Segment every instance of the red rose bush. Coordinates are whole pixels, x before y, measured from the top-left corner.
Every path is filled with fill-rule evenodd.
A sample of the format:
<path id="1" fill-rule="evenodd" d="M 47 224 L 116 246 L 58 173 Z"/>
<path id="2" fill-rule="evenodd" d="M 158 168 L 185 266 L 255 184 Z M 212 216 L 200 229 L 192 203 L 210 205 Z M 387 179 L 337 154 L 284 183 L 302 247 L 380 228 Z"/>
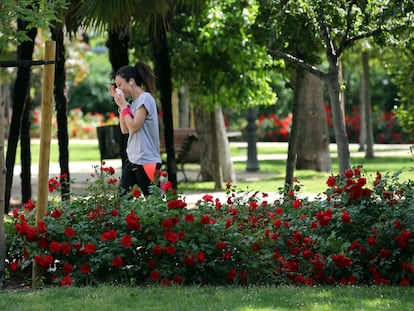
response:
<path id="1" fill-rule="evenodd" d="M 371 178 L 362 175 L 360 167 L 349 170 L 342 176 L 330 176 L 327 181 L 327 190 L 311 200 L 300 195 L 300 184 L 296 183 L 293 192 L 281 189 L 279 199 L 272 202 L 266 193 L 241 191 L 227 185 L 227 199 L 222 201 L 208 194 L 201 196 L 195 206 L 188 207 L 184 195 L 178 194 L 165 179 L 165 173 L 159 173 L 161 187 L 152 186 L 150 197 L 143 197 L 138 188 L 132 189 L 128 198 L 122 198 L 118 192 L 118 181 L 114 169 L 102 165 L 96 169 L 84 194 L 74 196 L 71 201 L 62 201 L 53 196 L 60 186 L 56 178 L 50 181 L 49 189 L 52 193 L 46 216 L 35 224 L 35 202 L 29 201 L 22 212 L 17 210 L 13 212 L 14 230 L 7 235 L 7 256 L 8 276 L 19 275 L 30 277 L 33 262 L 40 266 L 44 282 L 64 286 L 106 283 L 135 285 L 158 284 L 163 286 L 196 284 L 211 285 L 234 284 L 299 284 L 303 285 L 326 284 L 368 284 L 408 286 L 414 284 L 414 264 L 413 260 L 414 242 L 414 191 L 412 181 L 400 183 L 397 174 L 383 176 L 379 173 Z"/>

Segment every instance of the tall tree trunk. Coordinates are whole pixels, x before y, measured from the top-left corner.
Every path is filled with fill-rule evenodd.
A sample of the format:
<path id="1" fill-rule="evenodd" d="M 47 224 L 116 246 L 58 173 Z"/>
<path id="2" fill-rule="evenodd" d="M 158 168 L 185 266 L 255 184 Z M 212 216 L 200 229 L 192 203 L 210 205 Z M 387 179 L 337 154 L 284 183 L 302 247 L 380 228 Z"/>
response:
<path id="1" fill-rule="evenodd" d="M 32 192 L 31 191 L 31 161 L 30 138 L 30 128 L 31 120 L 30 122 L 31 102 L 30 95 L 28 95 L 24 109 L 22 114 L 21 131 L 21 137 L 20 141 L 21 149 L 21 188 L 22 202 L 24 203 L 31 199 Z"/>
<path id="2" fill-rule="evenodd" d="M 331 172 L 331 161 L 329 149 L 329 138 L 326 113 L 324 109 L 323 92 L 323 87 L 322 80 L 306 71 L 297 93 L 298 97 L 297 101 L 300 108 L 296 111 L 298 123 L 300 124 L 299 131 L 299 144 L 297 144 L 297 150 L 296 169 L 307 169 L 324 172 Z"/>
<path id="3" fill-rule="evenodd" d="M 236 176 L 231 159 L 230 146 L 226 135 L 226 131 L 221 107 L 216 107 L 214 111 L 204 111 L 201 103 L 195 106 L 194 115 L 197 134 L 200 148 L 200 174 L 203 181 L 215 181 L 215 189 L 223 189 L 224 182 L 235 183 L 236 181 Z"/>
<path id="4" fill-rule="evenodd" d="M 18 67 L 17 74 L 12 94 L 13 104 L 13 109 L 10 127 L 6 157 L 6 177 L 5 200 L 5 212 L 8 213 L 9 209 L 11 193 L 11 189 L 13 181 L 13 175 L 17 146 L 20 135 L 20 131 L 22 119 L 22 116 L 28 95 L 30 80 L 31 67 Z M 34 40 L 37 34 L 37 28 L 32 28 L 27 33 L 30 40 L 24 42 L 18 46 L 17 53 L 17 60 L 31 60 L 32 58 L 34 47 Z M 22 30 L 26 29 L 27 22 L 18 20 L 18 30 Z"/>
<path id="5" fill-rule="evenodd" d="M 164 134 L 167 157 L 167 166 L 168 178 L 175 190 L 177 187 L 177 168 L 175 155 L 174 138 L 174 133 L 172 113 L 172 90 L 171 73 L 169 51 L 165 28 L 158 25 L 159 32 L 157 37 L 155 37 L 151 34 L 156 33 L 150 28 L 150 34 L 154 59 L 154 72 L 158 79 L 158 86 L 163 114 Z"/>
<path id="6" fill-rule="evenodd" d="M 216 107 L 214 112 L 215 116 L 215 120 L 217 141 L 217 147 L 216 152 L 220 158 L 219 162 L 221 167 L 219 171 L 222 175 L 223 182 L 236 183 L 236 177 L 231 158 L 231 155 L 229 141 L 226 134 L 226 130 L 224 122 L 224 119 L 221 107 Z M 223 187 L 220 185 L 220 189 Z"/>
<path id="7" fill-rule="evenodd" d="M 69 159 L 69 139 L 68 135 L 67 104 L 67 99 L 65 95 L 66 80 L 65 65 L 65 50 L 64 41 L 63 24 L 57 23 L 51 28 L 52 38 L 56 43 L 56 56 L 55 73 L 54 86 L 55 84 L 54 93 L 55 103 L 57 114 L 58 133 L 57 131 L 59 150 L 60 177 L 61 187 L 61 194 L 62 200 L 70 200 L 70 182 Z"/>
<path id="8" fill-rule="evenodd" d="M 371 116 L 372 116 L 371 110 L 372 106 L 371 101 L 370 73 L 369 66 L 369 54 L 366 50 L 362 52 L 363 77 L 364 89 L 365 109 L 365 113 L 366 123 L 365 121 L 366 129 L 366 142 L 367 146 L 365 156 L 365 158 L 374 158 L 374 154 L 373 145 L 374 145 L 373 138 L 373 133 Z"/>
<path id="9" fill-rule="evenodd" d="M 129 35 L 129 28 L 126 24 L 126 26 L 115 29 L 110 29 L 108 33 L 108 39 L 106 45 L 109 50 L 109 59 L 111 63 L 112 69 L 112 73 L 111 75 L 113 79 L 117 70 L 121 67 L 129 64 L 129 53 L 128 55 L 130 38 Z M 126 151 L 127 142 L 128 138 L 128 134 L 121 134 L 121 141 L 120 141 L 122 165 L 124 167 L 127 158 Z"/>
<path id="10" fill-rule="evenodd" d="M 5 186 L 4 155 L 4 114 L 6 103 L 7 102 L 5 88 L 9 87 L 9 83 L 5 83 L 0 86 L 0 170 L 0 193 L 4 193 Z M 4 222 L 5 219 L 4 214 L 5 207 L 4 200 L 4 195 L 0 200 L 0 289 L 4 288 L 5 272 L 6 244 L 6 240 Z"/>
<path id="11" fill-rule="evenodd" d="M 213 169 L 212 162 L 213 164 L 212 152 L 210 151 L 211 147 L 212 135 L 213 131 L 208 112 L 203 110 L 203 103 L 197 103 L 194 107 L 194 112 L 196 132 L 197 132 L 199 145 L 201 149 L 200 152 L 200 175 L 202 181 L 213 181 Z"/>
<path id="12" fill-rule="evenodd" d="M 212 153 L 212 157 L 213 163 L 212 162 L 213 172 L 213 179 L 215 184 L 214 189 L 222 189 L 224 184 L 222 167 L 221 162 L 221 158 L 219 152 L 218 137 L 217 128 L 217 124 L 216 111 L 214 110 L 209 113 L 210 117 L 210 121 L 212 128 L 212 132 L 211 139 L 212 137 L 210 153 L 211 152 Z"/>
<path id="13" fill-rule="evenodd" d="M 365 149 L 367 135 L 366 114 L 366 106 L 365 85 L 364 76 L 362 73 L 360 76 L 360 93 L 359 91 L 360 99 L 359 111 L 360 113 L 360 123 L 359 144 L 359 151 L 364 151 Z"/>
<path id="14" fill-rule="evenodd" d="M 299 124 L 298 111 L 300 110 L 299 95 L 300 87 L 303 83 L 305 71 L 302 68 L 298 67 L 295 72 L 292 76 L 293 86 L 293 92 L 292 123 L 288 143 L 288 152 L 286 166 L 285 182 L 286 190 L 291 190 L 293 185 L 295 165 L 296 165 L 297 149 L 298 142 L 299 138 Z"/>
<path id="15" fill-rule="evenodd" d="M 345 171 L 351 168 L 350 160 L 349 143 L 346 131 L 343 112 L 342 109 L 340 92 L 339 73 L 337 59 L 334 55 L 328 56 L 329 64 L 329 71 L 328 76 L 326 80 L 328 86 L 332 115 L 332 120 L 333 122 L 338 155 L 338 161 L 340 173 L 342 176 L 345 172 Z"/>
<path id="16" fill-rule="evenodd" d="M 190 120 L 190 99 L 188 95 L 189 88 L 187 84 L 181 88 L 179 95 L 181 107 L 180 112 L 180 117 L 179 121 L 180 127 L 185 128 L 187 128 L 191 127 Z"/>

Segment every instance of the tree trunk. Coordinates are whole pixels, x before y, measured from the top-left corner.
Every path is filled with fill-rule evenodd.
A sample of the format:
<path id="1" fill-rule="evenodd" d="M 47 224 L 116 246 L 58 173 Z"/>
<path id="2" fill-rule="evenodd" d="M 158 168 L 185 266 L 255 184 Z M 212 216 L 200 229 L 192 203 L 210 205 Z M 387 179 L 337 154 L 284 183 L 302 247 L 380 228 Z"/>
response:
<path id="1" fill-rule="evenodd" d="M 359 144 L 359 151 L 364 151 L 365 149 L 366 140 L 367 136 L 366 113 L 366 106 L 365 85 L 364 76 L 362 73 L 360 76 L 360 103 L 359 107 L 360 115 L 360 123 Z"/>
<path id="2" fill-rule="evenodd" d="M 10 87 L 8 83 L 3 83 L 5 84 L 0 85 L 0 173 L 0 193 L 4 194 L 5 187 L 4 152 L 4 115 L 5 108 L 7 99 L 6 98 L 6 88 Z M 4 221 L 5 218 L 4 215 L 5 206 L 4 201 L 4 195 L 0 199 L 0 289 L 4 288 L 5 272 L 6 243 Z"/>
<path id="3" fill-rule="evenodd" d="M 297 145 L 297 150 L 296 169 L 307 169 L 322 172 L 330 172 L 332 167 L 329 149 L 329 138 L 326 113 L 324 109 L 323 92 L 323 85 L 322 80 L 313 75 L 308 72 L 305 72 L 297 93 L 294 93 L 298 95 L 297 104 L 300 108 L 296 110 L 299 127 L 299 143 Z"/>
<path id="4" fill-rule="evenodd" d="M 187 84 L 181 88 L 179 95 L 181 107 L 180 112 L 180 116 L 179 114 L 180 119 L 179 121 L 180 127 L 185 128 L 189 128 L 191 127 L 190 120 L 190 99 L 188 95 L 189 88 Z"/>
<path id="5" fill-rule="evenodd" d="M 202 181 L 213 181 L 213 162 L 211 148 L 212 135 L 213 131 L 211 121 L 210 123 L 209 113 L 202 109 L 202 103 L 195 104 L 194 112 L 196 132 L 197 132 L 199 145 L 201 149 L 200 152 L 200 175 Z"/>
<path id="6" fill-rule="evenodd" d="M 215 184 L 214 189 L 218 190 L 223 188 L 224 181 L 223 180 L 223 174 L 221 162 L 221 157 L 219 153 L 218 136 L 218 132 L 217 127 L 218 127 L 216 115 L 216 111 L 209 112 L 212 131 L 211 139 L 212 138 L 210 151 L 212 155 L 213 179 Z"/>
<path id="7" fill-rule="evenodd" d="M 30 128 L 31 120 L 30 122 L 31 102 L 30 95 L 28 95 L 24 109 L 22 114 L 21 131 L 21 137 L 20 141 L 21 149 L 21 187 L 22 203 L 26 203 L 30 199 L 32 194 L 31 189 L 31 161 L 30 138 Z"/>
<path id="8" fill-rule="evenodd" d="M 219 163 L 221 164 L 219 169 L 219 173 L 222 174 L 222 178 L 224 182 L 235 183 L 236 181 L 236 177 L 232 162 L 229 142 L 226 134 L 226 130 L 224 122 L 224 119 L 221 107 L 216 107 L 214 112 L 215 116 L 215 120 L 217 141 L 217 154 L 219 155 L 220 159 Z M 220 189 L 223 187 L 221 185 Z"/>
<path id="9" fill-rule="evenodd" d="M 216 107 L 215 111 L 206 111 L 201 108 L 203 104 L 195 105 L 194 115 L 195 117 L 196 130 L 198 135 L 199 145 L 201 149 L 200 168 L 200 174 L 203 181 L 215 181 L 215 189 L 223 189 L 223 182 L 235 183 L 236 179 L 235 173 L 231 159 L 230 146 L 227 138 L 222 111 L 220 107 Z"/>
<path id="10" fill-rule="evenodd" d="M 164 134 L 167 157 L 167 165 L 168 179 L 172 184 L 175 190 L 177 187 L 177 167 L 175 155 L 173 122 L 172 113 L 172 90 L 171 73 L 169 52 L 169 48 L 166 35 L 165 27 L 157 28 L 160 32 L 156 38 L 154 36 L 150 35 L 154 59 L 154 72 L 158 79 L 158 86 L 163 114 Z M 150 28 L 150 33 L 154 33 Z"/>
<path id="11" fill-rule="evenodd" d="M 328 86 L 332 115 L 332 119 L 334 126 L 335 138 L 337 146 L 338 157 L 338 161 L 340 173 L 342 176 L 345 172 L 345 171 L 351 168 L 350 161 L 349 143 L 347 135 L 346 130 L 342 108 L 340 94 L 339 73 L 337 61 L 336 57 L 332 55 L 328 56 L 329 64 L 329 71 L 328 76 L 326 80 Z"/>
<path id="12" fill-rule="evenodd" d="M 129 47 L 129 41 L 130 39 L 128 31 L 129 31 L 129 26 L 125 26 L 115 29 L 109 30 L 108 35 L 108 39 L 106 45 L 109 50 L 109 59 L 111 63 L 112 68 L 112 72 L 111 76 L 114 78 L 116 71 L 121 67 L 129 64 L 129 59 L 128 55 Z M 124 167 L 127 158 L 126 151 L 127 142 L 128 138 L 128 134 L 121 134 L 120 148 L 121 150 L 122 167 Z"/>
<path id="13" fill-rule="evenodd" d="M 56 43 L 56 56 L 55 73 L 54 86 L 55 84 L 54 93 L 55 103 L 57 114 L 57 118 L 58 130 L 57 134 L 59 147 L 59 158 L 60 170 L 61 194 L 62 200 L 70 200 L 70 182 L 69 159 L 69 139 L 68 135 L 67 104 L 67 100 L 65 94 L 66 81 L 65 64 L 65 50 L 64 41 L 63 24 L 57 23 L 51 28 L 52 38 Z"/>
<path id="14" fill-rule="evenodd" d="M 365 157 L 370 159 L 374 158 L 373 141 L 373 133 L 371 115 L 372 115 L 371 111 L 372 107 L 371 100 L 370 74 L 369 65 L 369 55 L 368 51 L 363 51 L 362 54 L 363 73 L 364 93 L 365 109 L 365 113 L 366 123 L 365 121 L 366 129 L 366 142 L 367 146 L 366 150 Z"/>
<path id="15" fill-rule="evenodd" d="M 31 67 L 18 67 L 16 78 L 12 93 L 13 109 L 8 140 L 8 144 L 6 156 L 6 177 L 5 200 L 5 212 L 8 213 L 9 209 L 11 193 L 11 189 L 13 181 L 13 175 L 17 146 L 20 135 L 20 131 L 22 119 L 22 116 L 28 95 L 30 80 Z M 19 45 L 17 51 L 17 60 L 31 60 L 32 58 L 34 47 L 34 40 L 37 34 L 37 28 L 32 28 L 27 33 L 30 40 L 24 42 Z M 27 23 L 20 20 L 18 20 L 18 30 L 25 30 Z"/>
<path id="16" fill-rule="evenodd" d="M 299 95 L 300 87 L 303 83 L 305 73 L 303 69 L 298 67 L 295 72 L 292 76 L 293 86 L 293 94 L 292 121 L 291 130 L 289 135 L 288 146 L 288 152 L 286 166 L 285 182 L 286 190 L 291 190 L 293 185 L 295 165 L 296 165 L 297 149 L 298 142 L 299 138 L 299 126 L 298 111 L 300 110 L 299 101 Z"/>

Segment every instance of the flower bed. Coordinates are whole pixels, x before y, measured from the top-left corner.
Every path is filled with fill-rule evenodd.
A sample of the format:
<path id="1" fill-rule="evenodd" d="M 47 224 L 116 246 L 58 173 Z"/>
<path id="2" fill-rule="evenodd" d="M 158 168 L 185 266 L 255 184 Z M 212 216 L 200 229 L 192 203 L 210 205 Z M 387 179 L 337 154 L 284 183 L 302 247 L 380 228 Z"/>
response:
<path id="1" fill-rule="evenodd" d="M 397 173 L 392 176 L 377 174 L 370 183 L 361 173 L 360 168 L 347 171 L 344 177 L 332 176 L 328 179 L 326 192 L 312 200 L 299 198 L 300 184 L 295 184 L 295 191 L 280 193 L 280 200 L 269 203 L 267 193 L 240 191 L 228 184 L 226 201 L 221 201 L 208 194 L 201 196 L 195 208 L 188 208 L 185 198 L 172 189 L 170 183 L 161 181 L 161 188 L 153 187 L 151 196 L 144 198 L 138 188 L 134 189 L 128 199 L 118 196 L 118 179 L 113 168 L 103 166 L 97 168 L 84 195 L 78 195 L 70 202 L 62 202 L 52 195 L 47 214 L 41 222 L 34 223 L 35 204 L 28 202 L 23 211 L 13 211 L 14 230 L 8 233 L 8 277 L 23 274 L 30 275 L 32 263 L 36 262 L 43 270 L 44 282 L 63 286 L 95 284 L 106 282 L 121 284 L 159 284 L 163 285 L 182 284 L 204 284 L 211 285 L 234 284 L 305 284 L 388 284 L 406 286 L 414 283 L 414 267 L 413 263 L 414 191 L 412 182 L 399 183 Z M 56 178 L 49 182 L 49 190 L 55 194 L 60 184 Z"/>

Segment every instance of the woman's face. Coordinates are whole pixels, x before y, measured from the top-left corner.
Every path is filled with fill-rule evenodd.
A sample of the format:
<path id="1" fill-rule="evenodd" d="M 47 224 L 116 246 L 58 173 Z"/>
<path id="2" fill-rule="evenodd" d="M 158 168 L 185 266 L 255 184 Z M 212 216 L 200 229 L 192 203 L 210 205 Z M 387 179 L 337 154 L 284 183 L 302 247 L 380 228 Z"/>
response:
<path id="1" fill-rule="evenodd" d="M 124 94 L 125 98 L 132 96 L 132 83 L 128 83 L 125 79 L 119 76 L 117 76 L 116 75 L 115 80 L 116 87 L 122 90 Z"/>

